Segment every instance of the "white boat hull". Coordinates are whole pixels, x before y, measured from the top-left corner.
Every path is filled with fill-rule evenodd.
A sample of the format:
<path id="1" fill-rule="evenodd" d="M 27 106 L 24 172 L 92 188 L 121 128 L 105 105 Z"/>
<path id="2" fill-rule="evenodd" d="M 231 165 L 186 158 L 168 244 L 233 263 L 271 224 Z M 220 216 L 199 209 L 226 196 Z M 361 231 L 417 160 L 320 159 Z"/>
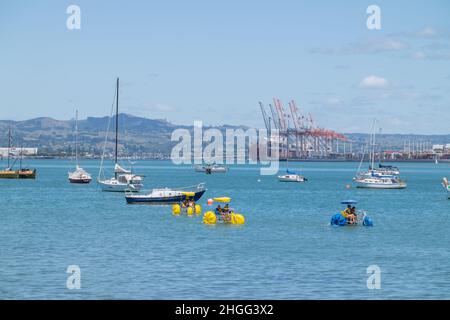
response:
<path id="1" fill-rule="evenodd" d="M 450 199 L 450 184 L 447 178 L 443 178 L 442 183 L 442 185 L 447 192 L 448 196 L 448 199 Z"/>
<path id="2" fill-rule="evenodd" d="M 305 177 L 304 177 L 300 175 L 282 175 L 277 177 L 280 182 L 304 182 L 306 181 Z"/>
<path id="3" fill-rule="evenodd" d="M 211 173 L 225 173 L 229 170 L 228 169 L 227 167 L 211 167 Z M 196 167 L 195 170 L 197 172 L 206 172 L 207 168 L 205 167 Z"/>
<path id="4" fill-rule="evenodd" d="M 371 182 L 355 181 L 356 183 L 356 187 L 358 188 L 362 188 L 381 189 L 403 189 L 407 187 L 407 184 L 403 182 L 395 183 L 389 183 L 391 184 L 383 183 Z"/>
<path id="5" fill-rule="evenodd" d="M 113 192 L 126 192 L 124 191 L 138 192 L 142 187 L 142 185 L 129 184 L 125 183 L 118 182 L 112 183 L 109 181 L 98 181 L 98 182 L 102 189 L 102 191 Z"/>

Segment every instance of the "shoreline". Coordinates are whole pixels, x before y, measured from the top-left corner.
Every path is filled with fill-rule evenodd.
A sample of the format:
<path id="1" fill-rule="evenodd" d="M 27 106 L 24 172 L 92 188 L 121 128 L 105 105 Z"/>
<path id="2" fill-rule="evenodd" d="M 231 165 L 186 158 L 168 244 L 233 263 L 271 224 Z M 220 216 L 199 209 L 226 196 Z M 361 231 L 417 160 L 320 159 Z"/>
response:
<path id="1" fill-rule="evenodd" d="M 332 162 L 345 163 L 345 162 L 352 163 L 358 163 L 362 160 L 358 159 L 303 159 L 279 159 L 279 162 L 293 162 L 297 163 L 306 162 L 310 163 L 319 162 L 327 162 L 334 163 Z M 433 163 L 436 161 L 433 159 L 391 159 L 387 160 L 383 160 L 382 163 Z M 33 160 L 71 160 L 73 159 L 68 157 L 46 156 L 40 157 L 24 157 L 24 159 Z M 168 158 L 140 158 L 138 159 L 131 159 L 134 161 L 172 161 Z M 102 158 L 79 158 L 79 160 L 95 160 L 100 161 Z M 437 161 L 440 163 L 450 163 L 450 159 L 442 159 Z M 370 163 L 370 160 L 364 160 L 363 163 Z M 118 160 L 128 160 L 130 159 L 124 158 Z M 4 161 L 6 159 L 0 159 L 0 161 Z M 191 164 L 194 164 L 193 160 Z"/>

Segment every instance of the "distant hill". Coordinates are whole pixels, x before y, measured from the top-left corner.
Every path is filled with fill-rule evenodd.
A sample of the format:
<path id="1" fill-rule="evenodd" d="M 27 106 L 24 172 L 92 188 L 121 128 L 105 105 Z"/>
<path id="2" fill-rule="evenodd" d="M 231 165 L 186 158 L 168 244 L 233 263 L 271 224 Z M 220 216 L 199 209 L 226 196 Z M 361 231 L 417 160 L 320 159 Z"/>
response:
<path id="1" fill-rule="evenodd" d="M 0 120 L 0 147 L 6 147 L 8 143 L 8 128 L 12 128 L 13 136 L 13 145 L 19 147 L 39 147 L 39 154 L 53 154 L 57 155 L 66 154 L 71 154 L 75 137 L 74 136 L 75 120 L 57 120 L 47 117 L 41 117 L 23 121 Z M 169 154 L 173 144 L 170 140 L 172 132 L 178 128 L 184 128 L 193 131 L 193 126 L 185 126 L 175 125 L 165 120 L 157 119 L 150 119 L 122 113 L 119 116 L 119 150 L 125 151 L 129 154 L 143 155 L 153 153 Z M 110 117 L 88 117 L 87 119 L 78 121 L 79 137 L 79 147 L 83 153 L 98 154 L 102 153 L 107 128 Z M 115 117 L 112 117 L 110 126 L 108 151 L 113 149 Z M 220 131 L 229 128 L 245 128 L 245 127 L 225 125 L 217 127 Z"/>
<path id="2" fill-rule="evenodd" d="M 7 147 L 7 136 L 8 128 L 11 127 L 13 134 L 13 145 L 17 147 L 38 147 L 40 155 L 71 155 L 73 147 L 75 120 L 57 120 L 47 117 L 41 117 L 23 121 L 0 120 L 0 147 Z M 174 143 L 170 141 L 171 133 L 178 128 L 184 128 L 192 131 L 194 127 L 175 125 L 165 120 L 144 118 L 121 113 L 119 117 L 120 133 L 120 143 L 119 148 L 121 152 L 126 150 L 128 154 L 133 154 L 139 156 L 147 156 L 151 154 L 161 154 L 168 155 Z M 102 153 L 109 117 L 88 117 L 87 119 L 78 121 L 79 135 L 79 146 L 82 153 L 88 153 L 92 155 L 98 155 Z M 376 139 L 383 150 L 403 150 L 404 146 L 409 146 L 409 142 L 417 147 L 420 142 L 422 146 L 429 145 L 450 143 L 450 135 L 379 134 Z M 362 133 L 349 133 L 345 135 L 353 142 L 352 150 L 357 153 L 368 141 L 370 135 Z M 111 120 L 108 150 L 113 151 L 113 140 L 115 116 Z M 224 125 L 216 128 L 223 131 L 227 128 L 239 128 L 246 129 L 246 126 L 238 126 Z M 346 144 L 346 151 L 349 151 L 349 144 Z M 341 153 L 343 146 L 341 143 L 340 149 Z"/>

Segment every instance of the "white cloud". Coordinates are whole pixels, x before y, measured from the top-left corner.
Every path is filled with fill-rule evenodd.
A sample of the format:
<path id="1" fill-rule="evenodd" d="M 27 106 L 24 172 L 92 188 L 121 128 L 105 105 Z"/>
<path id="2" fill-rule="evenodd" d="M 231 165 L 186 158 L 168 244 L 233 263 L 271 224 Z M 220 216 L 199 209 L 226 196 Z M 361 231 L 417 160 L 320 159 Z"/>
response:
<path id="1" fill-rule="evenodd" d="M 416 36 L 421 37 L 433 37 L 437 35 L 438 34 L 437 30 L 431 27 L 427 27 L 423 29 L 418 31 L 416 34 Z"/>
<path id="2" fill-rule="evenodd" d="M 309 51 L 314 54 L 373 54 L 389 52 L 398 52 L 409 49 L 410 45 L 404 41 L 388 37 L 382 37 L 378 38 L 360 39 L 342 46 L 333 48 L 319 47 L 313 48 Z"/>
<path id="3" fill-rule="evenodd" d="M 359 85 L 360 88 L 369 89 L 375 89 L 386 88 L 388 85 L 388 80 L 385 78 L 379 77 L 374 75 L 370 75 L 361 80 L 361 81 Z"/>
<path id="4" fill-rule="evenodd" d="M 326 100 L 327 104 L 332 105 L 337 105 L 341 103 L 341 99 L 340 99 L 337 97 L 331 97 Z"/>
<path id="5" fill-rule="evenodd" d="M 419 60 L 426 59 L 427 57 L 427 56 L 424 52 L 420 51 L 416 51 L 411 54 L 411 58 Z"/>
<path id="6" fill-rule="evenodd" d="M 370 52 L 377 52 L 394 51 L 398 51 L 410 48 L 408 44 L 402 41 L 394 39 L 383 39 L 383 40 L 368 42 L 366 43 L 367 49 Z"/>
<path id="7" fill-rule="evenodd" d="M 425 51 L 417 51 L 410 54 L 410 58 L 417 60 L 450 60 L 450 50 L 441 50 L 429 49 Z"/>

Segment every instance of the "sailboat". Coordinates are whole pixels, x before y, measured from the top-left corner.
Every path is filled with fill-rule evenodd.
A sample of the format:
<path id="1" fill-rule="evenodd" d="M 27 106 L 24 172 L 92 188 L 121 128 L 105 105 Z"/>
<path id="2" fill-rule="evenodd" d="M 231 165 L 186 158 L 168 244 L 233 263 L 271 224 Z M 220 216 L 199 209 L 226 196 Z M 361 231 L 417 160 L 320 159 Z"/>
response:
<path id="1" fill-rule="evenodd" d="M 291 170 L 290 171 L 288 167 L 285 174 L 281 175 L 278 176 L 278 180 L 281 182 L 304 182 L 308 181 L 308 179 L 296 171 Z M 286 160 L 287 166 L 289 163 L 289 151 L 290 147 L 289 142 L 289 135 L 287 138 L 287 143 L 288 155 L 287 155 Z"/>
<path id="2" fill-rule="evenodd" d="M 450 184 L 447 178 L 445 176 L 442 180 L 442 185 L 447 192 L 448 196 L 448 199 L 450 199 Z"/>
<path id="3" fill-rule="evenodd" d="M 68 173 L 68 178 L 70 183 L 86 184 L 90 183 L 92 179 L 91 175 L 82 168 L 79 166 L 78 159 L 78 110 L 76 111 L 75 128 L 75 153 L 76 167 L 75 171 L 71 172 Z"/>
<path id="4" fill-rule="evenodd" d="M 407 187 L 406 182 L 400 179 L 397 175 L 393 174 L 397 168 L 389 167 L 388 170 L 379 170 L 384 168 L 380 166 L 380 169 L 376 169 L 374 165 L 375 159 L 375 132 L 376 120 L 374 120 L 373 127 L 373 132 L 371 136 L 371 143 L 370 162 L 371 164 L 368 171 L 362 173 L 360 170 L 364 157 L 362 157 L 359 169 L 356 177 L 354 178 L 357 188 L 387 189 L 402 189 Z"/>
<path id="5" fill-rule="evenodd" d="M 23 153 L 21 147 L 19 154 L 19 169 L 14 170 L 13 167 L 17 161 L 16 157 L 11 164 L 12 143 L 12 139 L 11 128 L 9 128 L 8 139 L 8 165 L 6 169 L 0 171 L 0 178 L 9 179 L 36 179 L 36 169 L 23 168 L 22 165 Z"/>
<path id="6" fill-rule="evenodd" d="M 142 181 L 142 177 L 133 173 L 132 170 L 127 170 L 120 166 L 118 162 L 118 136 L 119 98 L 119 78 L 117 78 L 116 85 L 116 89 L 115 96 L 116 100 L 115 125 L 115 154 L 114 177 L 107 179 L 104 177 L 103 170 L 103 163 L 106 146 L 107 139 L 109 131 L 109 124 L 106 136 L 99 174 L 97 181 L 101 187 L 103 191 L 120 192 L 130 191 L 133 192 L 138 192 L 143 186 Z"/>
<path id="7" fill-rule="evenodd" d="M 295 171 L 292 171 L 288 169 L 286 170 L 286 174 L 278 176 L 278 180 L 282 182 L 306 182 L 307 180 L 304 176 Z"/>

